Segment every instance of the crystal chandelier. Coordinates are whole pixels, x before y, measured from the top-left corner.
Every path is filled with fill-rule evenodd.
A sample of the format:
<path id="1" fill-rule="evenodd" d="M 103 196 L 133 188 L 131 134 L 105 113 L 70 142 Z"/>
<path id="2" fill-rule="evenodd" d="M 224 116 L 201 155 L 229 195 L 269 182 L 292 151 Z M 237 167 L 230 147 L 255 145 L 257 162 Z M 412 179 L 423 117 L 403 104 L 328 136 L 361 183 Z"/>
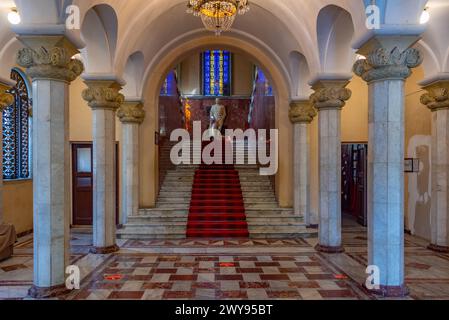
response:
<path id="1" fill-rule="evenodd" d="M 243 15 L 248 12 L 250 8 L 248 0 L 189 0 L 187 12 L 192 14 L 195 16 L 200 16 L 207 30 L 215 32 L 216 35 L 220 35 L 223 31 L 229 31 L 234 22 L 237 14 Z"/>

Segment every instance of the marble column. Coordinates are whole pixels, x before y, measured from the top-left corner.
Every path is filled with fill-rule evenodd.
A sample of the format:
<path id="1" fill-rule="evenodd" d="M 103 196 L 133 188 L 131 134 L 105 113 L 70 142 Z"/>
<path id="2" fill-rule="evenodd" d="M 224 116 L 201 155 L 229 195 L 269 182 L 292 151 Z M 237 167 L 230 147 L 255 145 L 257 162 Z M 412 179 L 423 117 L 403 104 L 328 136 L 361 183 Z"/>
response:
<path id="1" fill-rule="evenodd" d="M 10 88 L 0 82 L 0 169 L 4 168 L 3 167 L 3 147 L 2 138 L 3 136 L 2 131 L 3 111 L 14 103 L 14 97 L 10 94 L 5 91 Z M 4 224 L 3 201 L 3 174 L 1 174 L 2 170 L 0 172 L 0 225 Z"/>
<path id="2" fill-rule="evenodd" d="M 319 130 L 319 242 L 315 250 L 327 253 L 339 253 L 344 251 L 342 244 L 341 233 L 341 125 L 341 111 L 344 106 L 346 101 L 351 97 L 351 91 L 345 87 L 350 82 L 346 80 L 331 80 L 327 81 L 318 81 L 312 88 L 316 91 L 311 97 L 311 103 L 318 110 Z"/>
<path id="3" fill-rule="evenodd" d="M 90 253 L 99 254 L 105 254 L 115 252 L 120 249 L 116 244 L 116 153 L 116 121 L 115 116 L 117 111 L 124 99 L 123 95 L 119 93 L 121 86 L 114 80 L 84 80 L 88 88 L 82 92 L 83 99 L 87 101 L 92 110 L 93 120 L 93 246 Z"/>
<path id="4" fill-rule="evenodd" d="M 449 80 L 433 83 L 423 88 L 428 92 L 421 97 L 421 102 L 429 108 L 432 112 L 432 119 L 431 174 L 432 187 L 431 206 L 431 243 L 428 248 L 438 252 L 449 253 L 449 159 Z"/>
<path id="5" fill-rule="evenodd" d="M 373 41 L 359 52 L 368 58 L 357 61 L 354 66 L 354 72 L 368 83 L 369 89 L 369 139 L 368 162 L 368 265 L 378 266 L 380 273 L 380 281 L 379 288 L 372 291 L 385 296 L 403 296 L 408 293 L 404 283 L 404 107 L 405 103 L 404 90 L 404 80 L 411 75 L 411 69 L 420 65 L 423 60 L 419 50 L 395 47 L 403 44 L 400 39 L 392 41 L 384 38 Z"/>
<path id="6" fill-rule="evenodd" d="M 304 220 L 307 226 L 314 226 L 318 225 L 318 217 L 314 216 L 310 211 L 310 167 L 309 163 L 310 153 L 310 149 L 309 126 L 313 119 L 317 114 L 316 110 L 313 107 L 308 100 L 302 101 L 293 101 L 290 105 L 289 116 L 294 128 L 293 146 L 294 168 L 294 211 L 295 215 L 304 217 Z"/>
<path id="7" fill-rule="evenodd" d="M 30 296 L 36 298 L 49 297 L 65 292 L 65 268 L 69 261 L 70 251 L 69 235 L 70 213 L 70 195 L 71 191 L 70 180 L 69 116 L 69 84 L 79 76 L 84 70 L 82 61 L 70 58 L 78 52 L 74 46 L 63 36 L 20 36 L 19 40 L 26 46 L 17 54 L 17 63 L 26 70 L 27 75 L 32 79 L 33 115 L 32 145 L 33 149 L 33 192 L 34 264 L 34 284 L 29 291 Z"/>
<path id="8" fill-rule="evenodd" d="M 121 182 L 122 180 L 122 223 L 126 224 L 129 216 L 138 216 L 139 204 L 139 126 L 143 121 L 145 116 L 145 112 L 143 109 L 143 104 L 140 102 L 125 102 L 118 111 L 117 114 L 122 124 L 122 145 L 121 149 L 122 177 Z"/>

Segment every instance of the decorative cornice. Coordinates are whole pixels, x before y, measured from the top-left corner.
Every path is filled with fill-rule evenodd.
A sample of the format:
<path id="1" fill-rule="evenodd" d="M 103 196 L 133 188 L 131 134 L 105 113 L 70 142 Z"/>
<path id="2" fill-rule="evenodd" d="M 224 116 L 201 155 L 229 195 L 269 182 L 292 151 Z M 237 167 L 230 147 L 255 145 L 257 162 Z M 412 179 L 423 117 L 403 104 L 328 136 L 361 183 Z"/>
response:
<path id="1" fill-rule="evenodd" d="M 117 115 L 122 123 L 134 123 L 141 124 L 143 121 L 145 117 L 145 112 L 143 109 L 143 104 L 141 103 L 135 103 L 125 102 L 119 109 L 117 112 Z"/>
<path id="2" fill-rule="evenodd" d="M 423 60 L 423 56 L 419 49 L 413 48 L 409 48 L 402 52 L 396 47 L 389 53 L 387 49 L 380 47 L 369 53 L 366 59 L 358 60 L 354 65 L 353 70 L 355 74 L 363 78 L 367 82 L 389 79 L 399 79 L 403 80 L 407 78 L 411 75 L 411 69 L 419 66 Z"/>
<path id="3" fill-rule="evenodd" d="M 124 96 L 118 92 L 122 89 L 118 84 L 114 82 L 93 81 L 91 82 L 86 82 L 88 89 L 85 89 L 82 93 L 83 99 L 87 101 L 89 106 L 93 109 L 110 109 L 115 111 L 120 107 L 124 100 Z"/>
<path id="4" fill-rule="evenodd" d="M 6 108 L 14 103 L 14 96 L 6 92 L 7 87 L 0 84 L 0 112 L 1 112 Z"/>
<path id="5" fill-rule="evenodd" d="M 81 75 L 84 70 L 83 63 L 77 59 L 72 59 L 68 49 L 56 46 L 52 47 L 42 47 L 34 49 L 28 47 L 26 48 L 20 49 L 17 55 L 17 63 L 21 66 L 27 69 L 27 75 L 31 77 L 33 80 L 40 79 L 51 79 L 71 82 Z"/>
<path id="6" fill-rule="evenodd" d="M 330 87 L 318 88 L 315 93 L 311 95 L 310 99 L 312 106 L 319 110 L 322 109 L 333 109 L 335 108 L 340 109 L 344 107 L 347 101 L 351 98 L 352 94 L 351 90 L 344 87 L 339 86 L 337 87 Z"/>
<path id="7" fill-rule="evenodd" d="M 310 123 L 314 120 L 313 119 L 317 114 L 317 112 L 314 108 L 310 103 L 309 101 L 292 101 L 290 105 L 289 116 L 291 122 L 294 123 Z"/>
<path id="8" fill-rule="evenodd" d="M 421 96 L 421 103 L 427 106 L 431 111 L 435 111 L 443 109 L 449 109 L 449 81 L 440 81 L 442 82 L 437 82 L 431 85 L 423 88 L 428 92 Z"/>

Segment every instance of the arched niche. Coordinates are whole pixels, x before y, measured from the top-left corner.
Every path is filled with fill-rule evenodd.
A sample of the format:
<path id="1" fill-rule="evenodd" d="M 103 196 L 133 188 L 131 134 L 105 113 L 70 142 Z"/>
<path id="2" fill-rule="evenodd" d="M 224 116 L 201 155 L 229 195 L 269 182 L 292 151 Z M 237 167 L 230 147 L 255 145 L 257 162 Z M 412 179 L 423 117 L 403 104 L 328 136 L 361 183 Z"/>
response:
<path id="1" fill-rule="evenodd" d="M 118 21 L 117 16 L 113 8 L 108 5 L 102 4 L 93 7 L 87 11 L 82 24 L 81 31 L 81 36 L 86 46 L 81 50 L 85 63 L 86 73 L 91 74 L 113 73 L 113 63 L 117 46 L 118 26 Z"/>
<path id="2" fill-rule="evenodd" d="M 290 74 L 292 86 L 291 90 L 291 95 L 293 99 L 298 99 L 302 98 L 305 99 L 312 93 L 310 87 L 308 83 L 310 76 L 310 72 L 308 64 L 305 57 L 300 52 L 296 51 L 292 51 L 289 56 L 290 64 Z"/>
<path id="3" fill-rule="evenodd" d="M 134 99 L 141 96 L 141 84 L 143 79 L 144 65 L 144 56 L 142 52 L 138 51 L 129 56 L 125 69 L 123 76 L 126 83 L 122 91 L 125 97 Z"/>
<path id="4" fill-rule="evenodd" d="M 347 73 L 351 71 L 354 60 L 355 51 L 351 46 L 354 34 L 354 26 L 351 15 L 349 12 L 335 5 L 330 5 L 323 8 L 320 12 L 317 19 L 317 36 L 321 68 L 321 72 L 326 73 Z"/>

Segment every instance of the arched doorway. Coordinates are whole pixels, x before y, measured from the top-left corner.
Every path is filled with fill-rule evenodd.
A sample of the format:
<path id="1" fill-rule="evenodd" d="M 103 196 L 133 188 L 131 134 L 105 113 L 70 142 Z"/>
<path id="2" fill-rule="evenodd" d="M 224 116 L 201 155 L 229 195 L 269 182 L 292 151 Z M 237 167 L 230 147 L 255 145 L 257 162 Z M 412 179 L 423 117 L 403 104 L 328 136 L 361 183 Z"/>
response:
<path id="1" fill-rule="evenodd" d="M 276 175 L 275 182 L 276 197 L 281 207 L 292 207 L 292 188 L 280 188 L 280 185 L 292 185 L 292 157 L 288 151 L 292 143 L 292 131 L 288 116 L 289 98 L 289 89 L 286 72 L 277 64 L 276 59 L 272 59 L 268 54 L 247 42 L 239 39 L 228 37 L 217 38 L 208 36 L 199 38 L 179 44 L 176 48 L 171 50 L 167 48 L 168 52 L 159 55 L 157 60 L 152 63 L 146 71 L 145 76 L 144 97 L 147 114 L 151 114 L 142 125 L 141 132 L 142 139 L 141 143 L 140 170 L 141 174 L 140 183 L 141 187 L 140 194 L 140 204 L 144 209 L 155 205 L 158 187 L 158 169 L 157 162 L 158 156 L 156 148 L 148 152 L 148 146 L 153 144 L 154 134 L 158 129 L 159 114 L 158 110 L 160 90 L 168 72 L 187 57 L 194 55 L 198 55 L 207 50 L 226 50 L 240 54 L 245 57 L 255 65 L 258 65 L 273 85 L 275 105 L 275 126 L 279 131 L 279 141 L 283 141 L 279 147 L 279 169 Z M 151 184 L 154 180 L 157 184 Z"/>

